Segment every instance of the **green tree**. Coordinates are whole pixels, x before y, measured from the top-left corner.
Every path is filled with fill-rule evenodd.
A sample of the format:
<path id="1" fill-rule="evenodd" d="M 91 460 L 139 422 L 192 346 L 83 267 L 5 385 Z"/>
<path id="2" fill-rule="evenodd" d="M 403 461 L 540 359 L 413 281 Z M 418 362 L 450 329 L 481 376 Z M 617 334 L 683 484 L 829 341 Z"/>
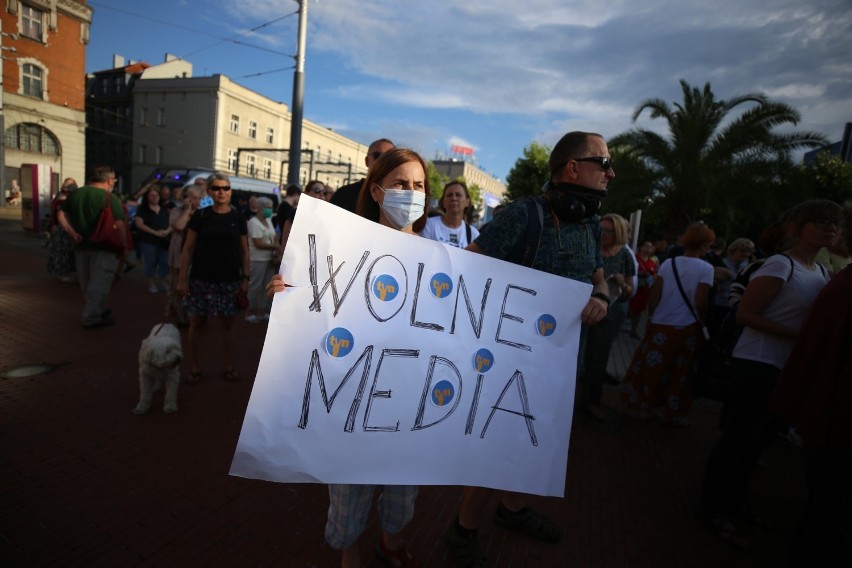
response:
<path id="1" fill-rule="evenodd" d="M 796 174 L 793 178 L 793 182 L 802 187 L 806 198 L 830 199 L 842 205 L 847 200 L 852 199 L 852 164 L 845 162 L 839 155 L 832 155 L 827 152 L 819 152 L 814 161 L 807 164 L 803 164 L 798 167 Z"/>
<path id="2" fill-rule="evenodd" d="M 443 187 L 449 179 L 447 176 L 445 176 L 438 172 L 432 161 L 427 161 L 427 176 L 431 193 L 432 200 L 437 204 L 437 202 L 440 198 L 443 191 Z"/>
<path id="3" fill-rule="evenodd" d="M 549 156 L 551 148 L 533 141 L 528 147 L 524 147 L 523 156 L 517 160 L 507 176 L 507 189 L 506 198 L 510 201 L 521 197 L 537 195 L 541 193 L 541 189 L 544 183 L 548 181 L 550 176 L 549 167 Z"/>
<path id="4" fill-rule="evenodd" d="M 628 154 L 640 158 L 646 168 L 645 195 L 649 208 L 660 209 L 651 216 L 665 220 L 667 234 L 676 234 L 691 221 L 704 220 L 714 227 L 718 234 L 728 236 L 740 230 L 739 224 L 748 216 L 749 223 L 767 224 L 777 212 L 793 205 L 781 201 L 782 193 L 778 189 L 792 166 L 790 155 L 794 150 L 825 145 L 825 137 L 815 132 L 776 132 L 778 126 L 795 125 L 800 121 L 800 114 L 793 107 L 771 100 L 761 93 L 744 94 L 727 100 L 717 99 L 708 83 L 700 89 L 680 80 L 684 102 L 671 105 L 659 98 L 648 99 L 639 104 L 633 116 L 635 122 L 647 109 L 652 119 L 663 118 L 668 126 L 668 137 L 638 126 L 612 139 L 609 145 L 624 148 Z M 750 105 L 736 117 L 731 117 L 731 112 L 743 105 Z"/>

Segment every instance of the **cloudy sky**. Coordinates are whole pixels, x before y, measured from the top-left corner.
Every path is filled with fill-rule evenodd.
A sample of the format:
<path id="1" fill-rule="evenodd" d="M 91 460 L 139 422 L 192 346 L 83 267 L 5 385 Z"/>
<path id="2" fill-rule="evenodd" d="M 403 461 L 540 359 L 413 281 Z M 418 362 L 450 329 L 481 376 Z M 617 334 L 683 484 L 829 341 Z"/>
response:
<path id="1" fill-rule="evenodd" d="M 674 102 L 681 100 L 679 78 L 699 87 L 708 81 L 720 99 L 759 91 L 795 107 L 803 114 L 799 129 L 819 131 L 832 141 L 840 140 L 844 123 L 852 119 L 852 0 L 611 0 L 606 3 L 587 0 L 310 0 L 308 11 L 305 117 L 364 143 L 383 136 L 415 149 L 432 159 L 455 144 L 473 147 L 480 167 L 503 179 L 531 141 L 552 144 L 567 130 L 592 130 L 611 137 L 633 127 L 632 113 L 641 101 L 652 97 Z M 195 76 L 221 73 L 273 99 L 290 104 L 297 25 L 296 0 L 147 0 L 143 4 L 121 0 L 90 0 L 95 12 L 87 58 L 87 72 L 112 67 L 112 53 L 152 63 L 161 62 L 166 51 L 193 62 Z M 643 115 L 637 123 L 657 130 L 663 126 Z"/>

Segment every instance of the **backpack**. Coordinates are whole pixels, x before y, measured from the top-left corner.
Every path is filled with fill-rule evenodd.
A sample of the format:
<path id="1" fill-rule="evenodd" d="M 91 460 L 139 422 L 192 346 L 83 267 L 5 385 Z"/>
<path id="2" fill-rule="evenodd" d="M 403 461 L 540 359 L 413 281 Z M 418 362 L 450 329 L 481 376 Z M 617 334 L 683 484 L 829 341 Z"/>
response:
<path id="1" fill-rule="evenodd" d="M 535 197 L 526 197 L 523 201 L 527 209 L 528 217 L 528 221 L 525 234 L 522 234 L 514 246 L 510 254 L 506 260 L 515 264 L 531 267 L 535 260 L 538 251 L 543 230 L 544 210 L 541 201 Z"/>

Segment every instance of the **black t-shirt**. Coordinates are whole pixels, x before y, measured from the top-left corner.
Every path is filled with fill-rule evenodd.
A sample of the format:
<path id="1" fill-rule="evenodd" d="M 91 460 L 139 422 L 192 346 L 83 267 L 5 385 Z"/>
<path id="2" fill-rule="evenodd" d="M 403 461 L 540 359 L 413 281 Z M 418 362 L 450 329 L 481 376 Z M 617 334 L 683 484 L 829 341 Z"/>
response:
<path id="1" fill-rule="evenodd" d="M 355 214 L 359 194 L 365 180 L 364 178 L 353 183 L 341 187 L 332 195 L 331 203 Z"/>
<path id="2" fill-rule="evenodd" d="M 160 207 L 159 212 L 155 213 L 147 207 L 138 207 L 136 216 L 149 228 L 157 231 L 169 228 L 169 213 L 164 207 Z M 136 236 L 136 240 L 151 244 L 157 244 L 164 248 L 168 248 L 170 239 L 167 237 L 159 237 L 137 229 Z"/>
<path id="3" fill-rule="evenodd" d="M 247 235 L 247 225 L 245 220 L 234 207 L 227 213 L 216 213 L 211 206 L 196 211 L 186 227 L 197 235 L 190 274 L 190 279 L 211 282 L 232 282 L 240 280 L 242 274 L 241 237 Z"/>
<path id="4" fill-rule="evenodd" d="M 275 224 L 279 227 L 283 227 L 286 221 L 293 221 L 297 210 L 287 202 L 282 200 L 276 212 Z"/>

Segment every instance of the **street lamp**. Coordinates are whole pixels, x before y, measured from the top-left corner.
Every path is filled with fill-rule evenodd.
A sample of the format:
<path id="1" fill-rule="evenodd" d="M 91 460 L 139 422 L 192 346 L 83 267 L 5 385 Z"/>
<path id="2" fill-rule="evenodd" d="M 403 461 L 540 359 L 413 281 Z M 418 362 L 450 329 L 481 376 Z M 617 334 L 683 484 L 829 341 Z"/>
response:
<path id="1" fill-rule="evenodd" d="M 307 15 L 307 8 L 308 0 L 295 0 L 299 5 L 299 19 L 297 47 L 293 86 L 293 95 L 291 115 L 291 128 L 288 178 L 288 184 L 299 185 L 299 175 L 301 155 L 301 143 L 303 112 L 304 84 L 304 72 L 306 37 Z"/>

